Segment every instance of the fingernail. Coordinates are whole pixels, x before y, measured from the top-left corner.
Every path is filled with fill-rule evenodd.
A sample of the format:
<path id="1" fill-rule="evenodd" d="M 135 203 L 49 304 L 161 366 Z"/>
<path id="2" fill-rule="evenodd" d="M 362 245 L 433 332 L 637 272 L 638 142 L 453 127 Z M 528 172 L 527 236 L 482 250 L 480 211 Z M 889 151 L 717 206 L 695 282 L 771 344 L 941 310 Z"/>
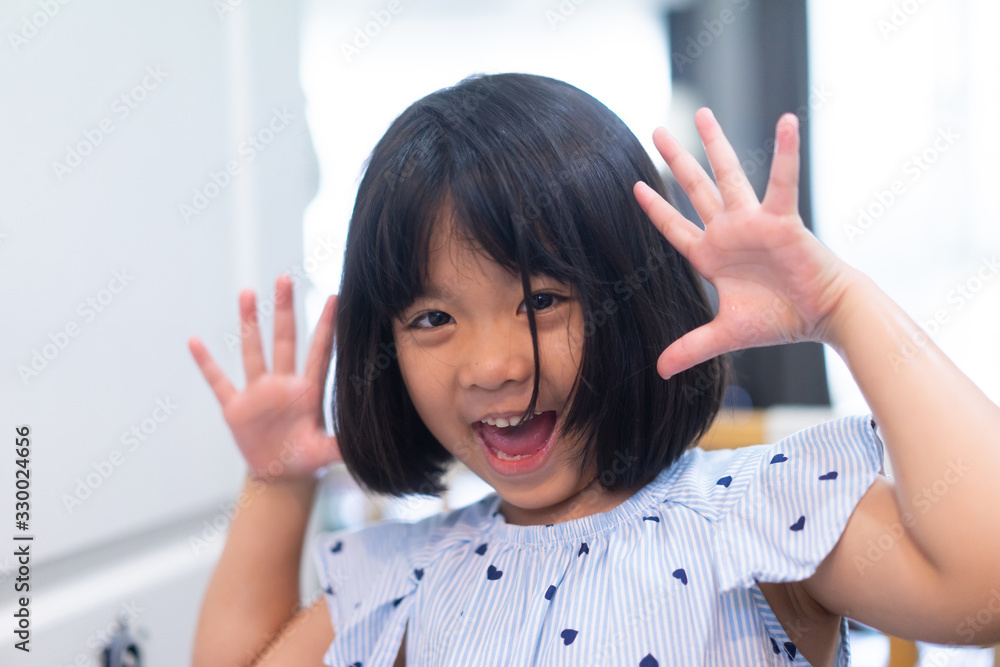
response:
<path id="1" fill-rule="evenodd" d="M 785 113 L 779 120 L 779 126 L 782 122 L 793 131 L 798 131 L 799 120 L 797 115 L 792 113 Z"/>

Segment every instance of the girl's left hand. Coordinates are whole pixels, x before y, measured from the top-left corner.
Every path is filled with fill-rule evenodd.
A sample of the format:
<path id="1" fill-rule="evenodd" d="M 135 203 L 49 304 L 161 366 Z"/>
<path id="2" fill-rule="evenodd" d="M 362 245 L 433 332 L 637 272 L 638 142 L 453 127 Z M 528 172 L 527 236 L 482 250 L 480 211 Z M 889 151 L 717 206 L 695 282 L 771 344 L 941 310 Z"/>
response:
<path id="1" fill-rule="evenodd" d="M 793 113 L 782 116 L 777 123 L 777 146 L 764 199 L 760 203 L 712 112 L 705 107 L 696 113 L 695 121 L 718 184 L 712 182 L 695 158 L 661 127 L 654 132 L 653 141 L 706 226 L 703 231 L 640 180 L 634 187 L 635 198 L 666 239 L 719 291 L 719 314 L 709 323 L 686 334 L 667 347 L 658 360 L 657 371 L 664 379 L 716 356 L 740 349 L 804 341 L 827 341 L 829 324 L 849 281 L 852 270 L 808 231 L 797 212 L 799 157 L 798 119 Z"/>

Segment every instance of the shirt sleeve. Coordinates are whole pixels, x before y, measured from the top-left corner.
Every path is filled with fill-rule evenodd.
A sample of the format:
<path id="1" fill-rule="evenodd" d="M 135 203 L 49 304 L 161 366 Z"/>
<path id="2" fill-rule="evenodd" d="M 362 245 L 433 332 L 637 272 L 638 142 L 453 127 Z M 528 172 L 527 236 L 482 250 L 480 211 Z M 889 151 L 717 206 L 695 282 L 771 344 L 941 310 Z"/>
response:
<path id="1" fill-rule="evenodd" d="M 809 577 L 837 543 L 856 505 L 883 469 L 884 450 L 873 419 L 870 415 L 834 420 L 800 431 L 769 446 L 762 446 L 736 470 L 728 471 L 732 489 L 740 494 L 719 519 L 715 527 L 716 554 L 721 592 L 753 586 L 756 581 L 777 582 L 800 581 Z"/>
<path id="2" fill-rule="evenodd" d="M 389 568 L 398 568 L 408 543 L 408 523 L 391 521 L 376 524 L 361 529 L 322 534 L 318 536 L 313 552 L 318 574 L 329 610 L 334 632 L 340 635 L 351 623 L 353 618 L 381 601 L 381 597 L 398 594 L 393 585 L 386 580 Z"/>

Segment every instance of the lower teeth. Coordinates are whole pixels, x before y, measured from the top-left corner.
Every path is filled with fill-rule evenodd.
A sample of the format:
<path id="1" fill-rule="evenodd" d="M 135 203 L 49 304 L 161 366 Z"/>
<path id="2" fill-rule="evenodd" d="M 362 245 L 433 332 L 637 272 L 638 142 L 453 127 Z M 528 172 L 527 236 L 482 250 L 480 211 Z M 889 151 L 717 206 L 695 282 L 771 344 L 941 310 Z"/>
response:
<path id="1" fill-rule="evenodd" d="M 526 455 L 522 455 L 510 456 L 493 448 L 491 448 L 497 456 L 499 458 L 502 460 L 518 460 L 526 458 L 532 455 L 530 454 Z"/>

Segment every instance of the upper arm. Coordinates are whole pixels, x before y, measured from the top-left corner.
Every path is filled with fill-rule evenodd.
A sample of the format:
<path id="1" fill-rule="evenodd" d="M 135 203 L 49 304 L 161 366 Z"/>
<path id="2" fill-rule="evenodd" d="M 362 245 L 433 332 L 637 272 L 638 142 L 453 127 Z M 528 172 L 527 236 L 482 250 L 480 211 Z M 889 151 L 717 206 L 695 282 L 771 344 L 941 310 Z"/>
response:
<path id="1" fill-rule="evenodd" d="M 996 594 L 995 609 L 986 624 L 976 622 L 977 611 L 989 608 L 993 593 L 947 581 L 936 569 L 905 530 L 917 519 L 902 514 L 896 498 L 894 484 L 880 474 L 858 503 L 837 543 L 812 576 L 802 582 L 804 590 L 830 612 L 852 618 L 890 634 L 904 638 L 940 643 L 985 644 L 1000 641 L 1000 594 Z"/>
<path id="2" fill-rule="evenodd" d="M 292 619 L 261 653 L 259 659 L 253 663 L 253 667 L 282 667 L 288 665 L 321 666 L 323 657 L 333 641 L 335 635 L 325 599 L 321 597 L 309 607 L 302 610 Z"/>

